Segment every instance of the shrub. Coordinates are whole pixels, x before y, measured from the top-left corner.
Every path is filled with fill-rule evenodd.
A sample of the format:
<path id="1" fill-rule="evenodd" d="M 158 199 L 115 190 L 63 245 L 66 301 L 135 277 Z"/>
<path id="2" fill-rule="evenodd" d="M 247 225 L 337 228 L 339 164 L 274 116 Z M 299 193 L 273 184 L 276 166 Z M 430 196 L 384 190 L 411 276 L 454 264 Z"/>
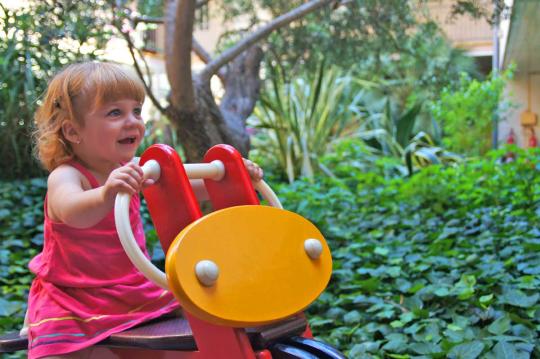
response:
<path id="1" fill-rule="evenodd" d="M 354 121 L 359 110 L 356 107 L 350 75 L 334 67 L 326 68 L 323 62 L 315 75 L 308 74 L 305 78 L 299 77 L 288 81 L 278 67 L 271 67 L 272 72 L 269 81 L 269 86 L 262 90 L 260 100 L 254 111 L 254 115 L 251 119 L 254 125 L 262 129 L 263 135 L 254 139 L 254 146 L 265 153 L 264 158 L 275 161 L 278 169 L 291 181 L 300 176 L 311 178 L 319 169 L 319 157 L 328 151 L 330 142 L 339 137 L 348 129 L 358 127 L 358 121 Z"/>
<path id="2" fill-rule="evenodd" d="M 502 353 L 512 353 L 516 357 L 530 358 L 540 355 L 538 332 L 540 328 L 540 306 L 538 290 L 540 283 L 540 239 L 539 222 L 540 178 L 537 167 L 539 151 L 526 152 L 513 149 L 518 155 L 516 163 L 501 164 L 498 160 L 505 152 L 495 152 L 485 159 L 465 162 L 454 167 L 429 166 L 411 178 L 386 179 L 380 174 L 363 172 L 354 154 L 355 148 L 348 148 L 351 158 L 327 158 L 325 162 L 338 178 L 318 177 L 313 184 L 303 181 L 279 187 L 278 192 L 286 208 L 300 213 L 313 221 L 324 233 L 333 251 L 334 269 L 329 287 L 309 309 L 310 322 L 316 336 L 341 348 L 352 358 L 449 358 L 506 357 Z"/>
<path id="3" fill-rule="evenodd" d="M 502 76 L 492 77 L 484 81 L 479 81 L 462 74 L 461 83 L 458 89 L 445 88 L 442 92 L 439 100 L 432 105 L 432 113 L 434 117 L 441 125 L 443 132 L 443 143 L 449 150 L 468 155 L 480 155 L 486 153 L 491 147 L 491 132 L 493 125 L 504 111 L 507 105 L 505 102 L 501 103 L 501 95 L 506 82 L 512 75 L 513 70 L 509 69 Z"/>
<path id="4" fill-rule="evenodd" d="M 95 13 L 100 5 L 95 2 L 82 1 L 74 2 L 48 2 L 31 0 L 14 9 L 9 9 L 0 4 L 0 151 L 0 165 L 3 169 L 0 175 L 1 180 L 36 177 L 44 174 L 40 166 L 32 155 L 31 135 L 33 130 L 33 116 L 40 96 L 45 90 L 48 78 L 67 63 L 95 58 L 108 35 L 103 26 L 106 16 L 95 17 Z"/>

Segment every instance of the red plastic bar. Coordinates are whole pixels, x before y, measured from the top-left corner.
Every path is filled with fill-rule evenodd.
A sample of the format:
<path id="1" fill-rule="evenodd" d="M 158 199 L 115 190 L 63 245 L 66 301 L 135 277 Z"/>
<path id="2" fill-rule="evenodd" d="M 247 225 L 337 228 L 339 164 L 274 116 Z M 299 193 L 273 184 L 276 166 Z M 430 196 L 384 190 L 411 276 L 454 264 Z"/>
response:
<path id="1" fill-rule="evenodd" d="M 210 199 L 215 210 L 238 205 L 258 205 L 260 202 L 253 188 L 252 182 L 243 162 L 241 154 L 233 147 L 229 145 L 221 144 L 212 147 L 206 154 L 204 158 L 205 162 L 209 163 L 215 160 L 221 160 L 225 167 L 225 176 L 219 181 L 210 180 L 210 179 L 205 180 L 205 185 L 209 194 Z M 313 338 L 313 335 L 308 324 L 302 336 L 308 338 Z"/>
<path id="2" fill-rule="evenodd" d="M 216 181 L 209 179 L 205 179 L 205 185 L 214 209 L 217 210 L 233 206 L 242 205 L 255 205 L 260 204 L 252 185 L 250 177 L 246 169 L 241 155 L 235 148 L 229 145 L 222 144 L 211 147 L 204 157 L 204 162 L 209 163 L 215 160 L 220 160 L 224 164 L 225 170 L 225 175 L 220 181 Z"/>
<path id="3" fill-rule="evenodd" d="M 153 145 L 142 155 L 140 163 L 142 165 L 147 161 L 153 159 L 160 163 L 161 173 L 159 181 L 154 185 L 147 188 L 143 192 L 146 199 L 153 222 L 165 252 L 167 251 L 171 243 L 182 229 L 189 224 L 202 216 L 200 209 L 179 156 L 171 147 L 164 145 Z M 247 359 L 255 359 L 255 355 L 244 329 L 240 329 L 214 325 L 201 320 L 184 310 L 184 315 L 190 324 L 198 350 L 190 355 L 184 354 L 186 358 L 197 357 L 208 359 L 226 359 L 230 358 Z M 244 167 L 241 156 L 231 146 L 226 146 L 226 151 L 236 153 L 232 158 L 224 162 L 226 170 L 230 168 L 241 168 L 242 172 L 231 170 L 232 175 L 228 176 L 225 183 L 232 183 L 239 180 L 243 182 L 247 181 L 252 192 L 250 201 L 258 201 L 252 188 L 249 176 Z M 222 208 L 232 205 L 227 203 L 237 202 L 246 198 L 246 191 L 241 189 L 244 185 L 238 188 L 241 197 L 237 200 L 235 192 L 229 194 L 219 203 L 223 204 Z M 184 357 L 179 354 L 179 359 Z"/>
<path id="4" fill-rule="evenodd" d="M 141 157 L 140 162 L 141 166 L 149 160 L 155 160 L 159 163 L 161 171 L 160 177 L 157 183 L 144 189 L 143 193 L 148 205 L 149 211 L 164 252 L 166 253 L 170 245 L 183 228 L 195 220 L 201 217 L 202 214 L 192 189 L 181 160 L 179 156 L 175 150 L 169 146 L 161 144 L 156 144 L 148 148 Z"/>
<path id="5" fill-rule="evenodd" d="M 233 358 L 244 359 L 255 359 L 255 354 L 252 348 L 247 335 L 243 328 L 233 328 L 211 324 L 195 317 L 184 310 L 184 315 L 188 320 L 198 348 L 205 359 L 229 359 Z"/>

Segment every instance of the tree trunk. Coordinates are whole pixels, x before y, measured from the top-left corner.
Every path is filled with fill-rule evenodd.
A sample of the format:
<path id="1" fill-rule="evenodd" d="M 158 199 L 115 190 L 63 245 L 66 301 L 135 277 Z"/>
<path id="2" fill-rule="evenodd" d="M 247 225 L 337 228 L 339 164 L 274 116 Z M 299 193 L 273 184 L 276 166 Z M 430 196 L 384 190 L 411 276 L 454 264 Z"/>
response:
<path id="1" fill-rule="evenodd" d="M 187 162 L 200 162 L 207 150 L 215 144 L 226 143 L 236 148 L 244 157 L 248 156 L 250 145 L 249 136 L 246 131 L 246 120 L 252 112 L 259 95 L 260 85 L 259 71 L 263 53 L 259 47 L 252 47 L 239 57 L 230 65 L 226 78 L 225 94 L 219 108 L 215 100 L 208 83 L 203 81 L 199 78 L 195 78 L 193 85 L 195 92 L 195 99 L 196 105 L 194 111 L 190 111 L 170 106 L 169 111 L 171 122 L 175 125 L 178 137 L 184 148 Z"/>
<path id="2" fill-rule="evenodd" d="M 222 117 L 212 95 L 209 87 L 194 83 L 193 86 L 195 93 L 196 105 L 193 111 L 171 106 L 168 110 L 170 119 L 176 130 L 179 139 L 185 152 L 187 162 L 201 162 L 206 151 L 215 144 L 224 143 L 224 138 L 220 133 L 218 124 L 222 121 Z"/>
<path id="3" fill-rule="evenodd" d="M 259 74 L 260 66 L 263 56 L 263 50 L 258 46 L 253 46 L 236 58 L 228 68 L 225 79 L 225 94 L 220 105 L 221 114 L 223 115 L 225 126 L 234 133 L 233 141 L 242 154 L 247 157 L 250 147 L 249 135 L 246 130 L 246 121 L 252 112 L 259 97 L 261 82 Z"/>

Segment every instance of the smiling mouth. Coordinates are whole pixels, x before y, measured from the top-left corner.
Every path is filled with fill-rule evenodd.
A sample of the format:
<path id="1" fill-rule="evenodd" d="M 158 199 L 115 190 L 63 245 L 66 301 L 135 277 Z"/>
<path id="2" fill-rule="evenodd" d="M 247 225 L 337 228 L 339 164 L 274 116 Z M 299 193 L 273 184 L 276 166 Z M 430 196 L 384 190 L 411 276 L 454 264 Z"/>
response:
<path id="1" fill-rule="evenodd" d="M 136 139 L 136 137 L 127 137 L 123 139 L 118 141 L 121 144 L 131 144 L 135 143 Z"/>

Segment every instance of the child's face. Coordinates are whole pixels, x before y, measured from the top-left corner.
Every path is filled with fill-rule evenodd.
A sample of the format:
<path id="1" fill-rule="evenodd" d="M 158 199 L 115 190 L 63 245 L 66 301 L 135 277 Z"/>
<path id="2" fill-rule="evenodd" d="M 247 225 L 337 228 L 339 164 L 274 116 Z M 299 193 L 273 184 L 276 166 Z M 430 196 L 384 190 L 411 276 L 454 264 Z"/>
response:
<path id="1" fill-rule="evenodd" d="M 126 162 L 131 160 L 135 154 L 136 150 L 144 136 L 145 130 L 145 126 L 141 116 L 141 112 L 142 104 L 132 99 L 123 99 L 106 103 L 84 114 L 84 126 L 80 129 L 81 143 L 81 150 L 90 156 L 97 160 L 107 161 L 117 163 Z"/>

